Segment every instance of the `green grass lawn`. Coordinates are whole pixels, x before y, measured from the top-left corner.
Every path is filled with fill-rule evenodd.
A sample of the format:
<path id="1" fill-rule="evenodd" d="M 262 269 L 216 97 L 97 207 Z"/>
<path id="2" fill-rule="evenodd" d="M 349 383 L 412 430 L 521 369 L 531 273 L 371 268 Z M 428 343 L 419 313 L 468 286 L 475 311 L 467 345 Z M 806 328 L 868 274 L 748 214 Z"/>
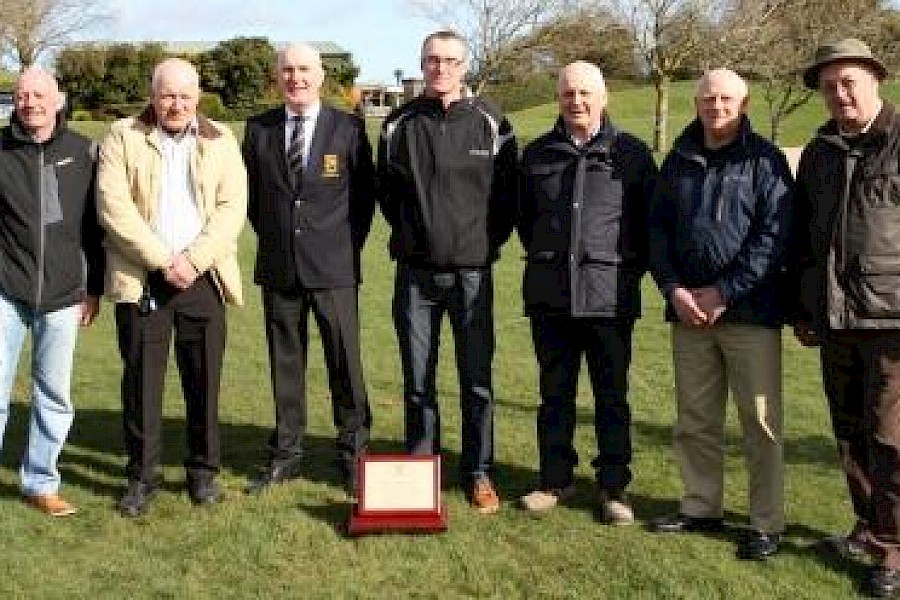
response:
<path id="1" fill-rule="evenodd" d="M 469 511 L 453 477 L 459 458 L 458 393 L 450 338 L 445 330 L 438 387 L 442 399 L 450 530 L 437 536 L 382 535 L 349 540 L 338 531 L 349 511 L 332 460 L 333 426 L 321 352 L 315 340 L 309 371 L 310 422 L 305 477 L 259 498 L 244 497 L 242 488 L 261 462 L 273 415 L 258 289 L 252 287 L 251 272 L 255 241 L 248 227 L 239 245 L 248 304 L 229 311 L 230 328 L 221 402 L 224 504 L 204 510 L 192 507 L 183 488 L 184 418 L 178 382 L 171 367 L 165 403 L 163 489 L 146 517 L 131 522 L 116 515 L 115 503 L 124 486 L 119 393 L 120 368 L 109 304 L 105 304 L 98 324 L 82 333 L 73 382 L 77 416 L 61 461 L 65 494 L 82 509 L 76 517 L 53 521 L 24 506 L 19 497 L 17 464 L 23 448 L 28 406 L 25 378 L 17 384 L 0 465 L 0 598 L 465 598 L 842 598 L 855 596 L 862 567 L 825 560 L 811 550 L 812 542 L 852 525 L 852 513 L 836 458 L 819 379 L 817 353 L 800 348 L 786 331 L 784 341 L 788 533 L 782 554 L 768 564 L 743 563 L 733 559 L 736 528 L 746 524 L 746 481 L 739 433 L 732 413 L 727 432 L 726 515 L 735 528 L 721 537 L 651 535 L 638 526 L 612 529 L 594 521 L 590 466 L 593 444 L 591 399 L 584 375 L 580 384 L 577 442 L 583 460 L 577 471 L 580 494 L 569 505 L 537 520 L 514 508 L 513 500 L 536 483 L 535 417 L 537 402 L 536 368 L 520 298 L 521 250 L 515 241 L 507 245 L 496 268 L 496 457 L 504 505 L 498 516 L 484 517 Z M 645 313 L 636 330 L 631 385 L 634 422 L 633 502 L 641 521 L 676 508 L 681 485 L 669 446 L 674 410 L 668 329 L 662 322 L 660 297 L 646 280 Z M 363 351 L 374 421 L 372 450 L 396 451 L 402 446 L 401 372 L 390 313 L 394 268 L 386 256 L 386 225 L 378 218 L 365 252 L 361 299 Z M 651 106 L 652 92 L 636 89 L 612 97 L 611 110 L 625 128 L 643 132 L 638 102 Z M 511 115 L 523 137 L 532 137 L 553 122 L 553 107 Z M 681 123 L 688 119 L 690 89 L 684 86 L 679 102 Z M 821 107 L 812 106 L 808 122 L 821 121 Z M 797 127 L 791 139 L 809 137 Z M 89 131 L 97 135 L 103 128 L 89 123 Z"/>

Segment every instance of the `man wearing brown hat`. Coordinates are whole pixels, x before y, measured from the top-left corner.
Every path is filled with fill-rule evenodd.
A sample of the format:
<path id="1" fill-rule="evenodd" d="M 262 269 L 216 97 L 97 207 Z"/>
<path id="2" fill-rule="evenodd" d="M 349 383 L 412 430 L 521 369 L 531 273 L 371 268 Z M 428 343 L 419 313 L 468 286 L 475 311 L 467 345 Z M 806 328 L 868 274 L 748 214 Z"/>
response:
<path id="1" fill-rule="evenodd" d="M 796 201 L 799 228 L 799 307 L 794 331 L 803 345 L 820 345 L 823 383 L 828 401 L 841 464 L 847 479 L 857 523 L 849 538 L 850 547 L 865 548 L 879 558 L 869 580 L 873 595 L 887 597 L 900 591 L 900 166 L 900 117 L 893 106 L 879 97 L 879 83 L 887 74 L 884 66 L 861 40 L 848 39 L 820 47 L 811 66 L 803 73 L 806 86 L 820 91 L 832 116 L 803 151 L 798 171 Z"/>

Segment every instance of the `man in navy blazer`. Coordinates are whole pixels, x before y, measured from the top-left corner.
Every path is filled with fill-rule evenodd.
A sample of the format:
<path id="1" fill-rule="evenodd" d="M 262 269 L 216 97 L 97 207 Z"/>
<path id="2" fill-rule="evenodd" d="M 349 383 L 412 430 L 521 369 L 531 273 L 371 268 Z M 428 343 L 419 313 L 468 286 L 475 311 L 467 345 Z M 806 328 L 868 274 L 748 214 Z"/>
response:
<path id="1" fill-rule="evenodd" d="M 356 459 L 366 448 L 371 420 L 360 354 L 357 294 L 360 281 L 360 252 L 369 231 L 374 209 L 374 171 L 371 148 L 361 119 L 320 103 L 319 92 L 325 76 L 318 51 L 304 44 L 291 44 L 278 53 L 276 80 L 285 105 L 248 119 L 242 148 L 249 179 L 249 219 L 259 240 L 254 279 L 261 287 L 276 415 L 275 427 L 268 444 L 268 464 L 247 489 L 253 494 L 299 475 L 306 420 L 305 376 L 308 344 L 308 318 L 311 310 L 319 327 L 329 377 L 337 439 L 338 466 L 349 491 L 356 491 Z"/>

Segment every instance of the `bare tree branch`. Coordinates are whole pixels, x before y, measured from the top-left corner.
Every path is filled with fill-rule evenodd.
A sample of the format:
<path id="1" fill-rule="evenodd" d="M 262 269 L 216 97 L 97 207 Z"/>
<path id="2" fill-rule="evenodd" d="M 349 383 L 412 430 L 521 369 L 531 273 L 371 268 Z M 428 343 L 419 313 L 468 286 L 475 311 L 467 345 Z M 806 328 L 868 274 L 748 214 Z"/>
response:
<path id="1" fill-rule="evenodd" d="M 1 0 L 0 5 L 0 40 L 7 56 L 22 69 L 35 63 L 42 54 L 62 46 L 76 34 L 103 24 L 111 18 L 112 13 L 106 0 Z"/>
<path id="2" fill-rule="evenodd" d="M 414 9 L 440 26 L 456 30 L 467 39 L 471 58 L 471 83 L 476 94 L 481 92 L 485 84 L 492 79 L 500 76 L 514 54 L 523 51 L 527 35 L 550 22 L 574 3 L 570 0 L 409 0 Z M 531 37 L 527 41 L 529 47 L 539 45 L 541 41 Z"/>

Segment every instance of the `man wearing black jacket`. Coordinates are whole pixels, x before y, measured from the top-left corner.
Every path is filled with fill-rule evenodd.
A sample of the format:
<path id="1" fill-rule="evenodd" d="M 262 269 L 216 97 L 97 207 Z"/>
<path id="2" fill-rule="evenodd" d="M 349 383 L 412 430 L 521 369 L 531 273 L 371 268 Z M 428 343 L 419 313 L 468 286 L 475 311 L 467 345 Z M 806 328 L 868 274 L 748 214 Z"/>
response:
<path id="1" fill-rule="evenodd" d="M 465 40 L 453 31 L 440 31 L 427 36 L 422 45 L 421 64 L 425 81 L 425 93 L 395 110 L 383 123 L 378 159 L 378 186 L 381 209 L 391 228 L 390 252 L 398 265 L 393 309 L 404 377 L 406 450 L 418 454 L 440 453 L 440 424 L 435 383 L 441 319 L 448 312 L 454 335 L 461 393 L 462 425 L 461 471 L 473 506 L 481 513 L 494 513 L 499 507 L 499 499 L 489 474 L 493 466 L 493 397 L 491 368 L 494 348 L 492 265 L 512 229 L 514 219 L 516 146 L 511 127 L 492 104 L 467 95 L 463 83 L 468 64 Z"/>
<path id="2" fill-rule="evenodd" d="M 248 217 L 259 239 L 254 281 L 261 287 L 277 421 L 268 446 L 269 463 L 247 491 L 256 492 L 297 475 L 306 425 L 306 372 L 309 312 L 313 313 L 321 333 L 333 403 L 339 468 L 350 493 L 355 492 L 356 460 L 366 447 L 371 420 L 360 354 L 357 291 L 360 280 L 360 255 L 374 212 L 374 166 L 363 120 L 322 104 L 318 95 L 325 76 L 317 50 L 297 43 L 279 51 L 277 78 L 285 105 L 249 119 L 242 148 L 249 181 Z"/>
<path id="3" fill-rule="evenodd" d="M 606 113 L 607 90 L 599 67 L 578 61 L 561 70 L 558 88 L 560 117 L 553 129 L 530 144 L 523 152 L 518 231 L 527 255 L 523 289 L 525 310 L 530 319 L 534 346 L 540 370 L 540 405 L 537 421 L 541 487 L 520 499 L 527 511 L 546 511 L 574 493 L 574 468 L 579 458 L 573 444 L 576 417 L 576 390 L 582 355 L 586 355 L 594 396 L 597 455 L 592 464 L 596 472 L 599 516 L 605 523 L 622 524 L 633 522 L 633 513 L 624 494 L 631 477 L 630 409 L 627 400 L 627 381 L 634 321 L 640 316 L 640 280 L 647 267 L 647 209 L 656 174 L 650 150 L 642 141 L 616 128 Z"/>
<path id="4" fill-rule="evenodd" d="M 32 408 L 27 448 L 20 470 L 24 495 L 28 503 L 52 517 L 76 513 L 76 508 L 59 495 L 60 477 L 56 464 L 73 419 L 70 383 L 78 325 L 90 325 L 98 314 L 103 285 L 104 258 L 95 202 L 96 151 L 90 140 L 67 129 L 61 111 L 64 100 L 52 75 L 38 68 L 29 68 L 19 76 L 14 93 L 15 108 L 9 126 L 0 131 L 0 318 L 0 438 L 5 428 L 17 362 L 26 331 L 30 329 L 33 337 Z"/>

